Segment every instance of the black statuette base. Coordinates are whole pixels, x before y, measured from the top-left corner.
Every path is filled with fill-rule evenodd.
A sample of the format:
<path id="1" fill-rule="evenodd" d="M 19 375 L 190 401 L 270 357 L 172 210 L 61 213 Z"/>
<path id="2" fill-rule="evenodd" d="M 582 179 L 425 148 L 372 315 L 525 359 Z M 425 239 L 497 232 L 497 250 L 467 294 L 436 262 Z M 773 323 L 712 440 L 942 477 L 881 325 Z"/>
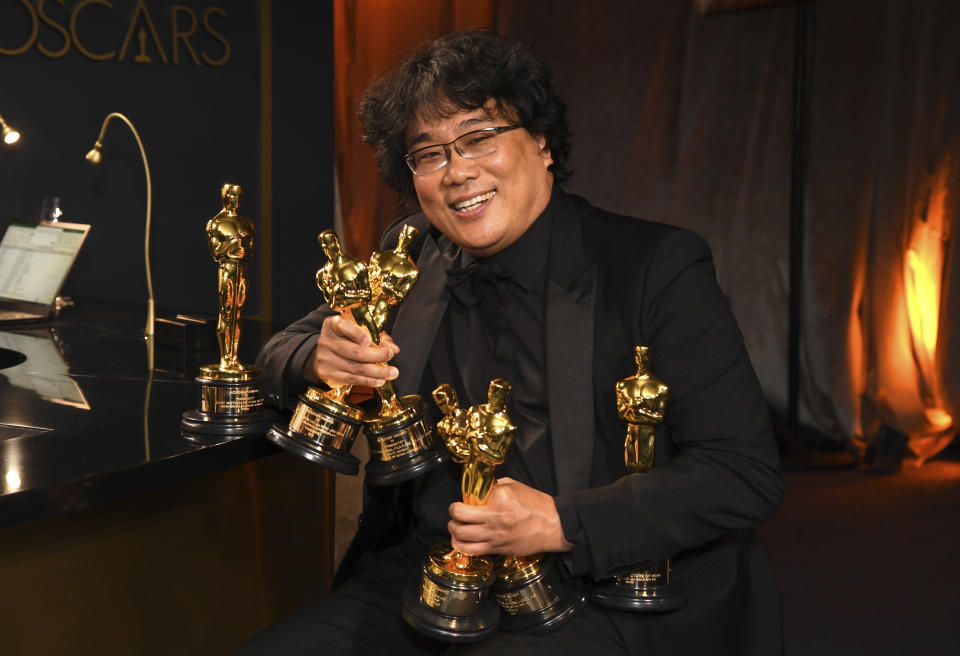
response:
<path id="1" fill-rule="evenodd" d="M 446 460 L 446 449 L 440 441 L 436 440 L 425 450 L 399 459 L 387 461 L 381 461 L 371 458 L 365 468 L 365 481 L 371 485 L 380 486 L 396 484 L 416 477 L 430 470 Z"/>
<path id="2" fill-rule="evenodd" d="M 633 582 L 616 579 L 590 587 L 589 597 L 591 601 L 610 609 L 633 612 L 670 612 L 685 606 L 685 591 L 682 585 L 669 580 L 670 563 L 666 560 L 655 567 L 635 572 L 628 575 Z"/>
<path id="3" fill-rule="evenodd" d="M 442 442 L 435 435 L 435 428 L 426 411 L 426 405 L 419 395 L 407 395 L 399 399 L 403 410 L 395 416 L 384 417 L 378 416 L 367 417 L 364 422 L 364 433 L 368 441 L 370 458 L 365 469 L 365 480 L 368 484 L 379 486 L 396 484 L 413 478 L 434 468 L 446 459 L 446 450 Z"/>
<path id="4" fill-rule="evenodd" d="M 182 414 L 181 433 L 188 438 L 218 436 L 216 437 L 234 438 L 252 434 L 263 434 L 276 418 L 276 414 L 271 410 L 264 408 L 260 379 L 256 377 L 250 380 L 215 380 L 197 377 L 197 409 L 189 410 Z"/>
<path id="5" fill-rule="evenodd" d="M 225 417 L 213 415 L 196 410 L 190 410 L 183 413 L 181 424 L 181 434 L 188 438 L 204 436 L 217 436 L 229 439 L 254 434 L 263 434 L 276 418 L 276 413 L 270 410 L 263 410 L 246 415 L 234 417 Z"/>
<path id="6" fill-rule="evenodd" d="M 408 624 L 420 633 L 442 641 L 453 643 L 467 643 L 481 640 L 497 629 L 500 612 L 499 608 L 489 596 L 484 596 L 478 613 L 464 616 L 451 615 L 427 606 L 421 602 L 419 588 L 410 587 L 404 590 L 401 615 Z"/>
<path id="7" fill-rule="evenodd" d="M 515 587 L 506 587 L 495 581 L 493 588 L 493 594 L 502 610 L 500 625 L 500 630 L 538 635 L 549 633 L 573 617 L 584 605 L 586 598 L 582 591 L 582 583 L 578 580 L 566 579 L 560 575 L 554 558 L 548 557 L 542 571 L 534 578 Z"/>
<path id="8" fill-rule="evenodd" d="M 325 397 L 317 390 L 311 389 L 301 396 L 288 425 L 274 424 L 267 433 L 268 438 L 280 447 L 308 460 L 343 474 L 356 475 L 359 471 L 359 460 L 349 452 L 362 426 L 362 411 L 351 404 L 341 403 Z"/>
<path id="9" fill-rule="evenodd" d="M 340 473 L 351 475 L 356 475 L 359 471 L 360 461 L 348 451 L 325 449 L 310 437 L 279 424 L 274 424 L 267 432 L 267 438 L 282 448 L 299 456 Z"/>

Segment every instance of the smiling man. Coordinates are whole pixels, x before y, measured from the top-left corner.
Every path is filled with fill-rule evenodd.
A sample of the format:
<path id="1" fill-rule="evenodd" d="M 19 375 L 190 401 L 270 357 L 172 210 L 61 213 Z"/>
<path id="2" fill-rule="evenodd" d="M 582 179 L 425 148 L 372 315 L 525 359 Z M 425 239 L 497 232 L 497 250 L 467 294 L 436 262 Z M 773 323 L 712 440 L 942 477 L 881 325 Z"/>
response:
<path id="1" fill-rule="evenodd" d="M 492 101 L 483 107 L 469 111 L 454 111 L 450 116 L 418 117 L 411 127 L 406 160 L 414 173 L 413 183 L 421 209 L 432 225 L 471 255 L 482 258 L 494 255 L 515 242 L 541 214 L 550 200 L 553 185 L 552 158 L 544 135 L 531 134 L 515 121 L 508 108 L 498 109 Z"/>
<path id="2" fill-rule="evenodd" d="M 397 378 L 397 388 L 427 397 L 437 385 L 448 382 L 465 405 L 484 402 L 489 381 L 500 376 L 514 385 L 508 411 L 519 430 L 485 507 L 460 504 L 460 467 L 451 461 L 411 482 L 383 488 L 366 487 L 361 523 L 331 593 L 257 637 L 244 653 L 443 653 L 449 646 L 416 634 L 400 620 L 401 590 L 417 583 L 428 547 L 446 538 L 466 553 L 529 555 L 544 552 L 558 554 L 564 576 L 591 584 L 671 558 L 674 580 L 685 587 L 685 606 L 670 613 L 650 614 L 610 610 L 587 602 L 569 621 L 542 635 L 496 633 L 478 643 L 449 649 L 457 653 L 720 654 L 778 654 L 782 648 L 778 598 L 772 574 L 751 528 L 774 513 L 783 495 L 779 462 L 766 404 L 726 300 L 717 286 L 709 249 L 700 237 L 678 228 L 608 213 L 562 190 L 569 176 L 570 130 L 551 70 L 530 50 L 484 30 L 448 35 L 430 43 L 368 89 L 359 108 L 366 141 L 373 146 L 384 180 L 419 203 L 420 212 L 401 221 L 415 225 L 421 235 L 411 249 L 421 275 L 378 348 L 359 328 L 322 306 L 270 340 L 259 357 L 276 399 L 290 399 L 309 384 L 374 386 Z M 624 429 L 617 416 L 615 385 L 634 372 L 635 346 L 649 346 L 651 370 L 670 388 L 670 400 L 657 433 L 656 465 L 647 473 L 625 474 Z M 395 243 L 400 221 L 384 236 L 384 244 Z"/>

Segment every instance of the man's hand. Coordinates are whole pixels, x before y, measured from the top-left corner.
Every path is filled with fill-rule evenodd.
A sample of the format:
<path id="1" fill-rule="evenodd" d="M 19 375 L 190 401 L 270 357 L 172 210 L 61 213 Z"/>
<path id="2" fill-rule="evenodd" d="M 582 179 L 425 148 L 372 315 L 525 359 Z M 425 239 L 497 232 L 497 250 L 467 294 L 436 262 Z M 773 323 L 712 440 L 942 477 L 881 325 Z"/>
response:
<path id="1" fill-rule="evenodd" d="M 560 521 L 553 498 L 549 495 L 509 478 L 502 478 L 493 486 L 485 506 L 471 506 L 458 501 L 449 506 L 451 519 L 448 525 L 454 547 L 465 553 L 478 554 L 511 554 L 524 556 L 542 552 L 567 552 L 575 546 L 564 538 Z"/>
<path id="2" fill-rule="evenodd" d="M 373 345 L 369 334 L 355 323 L 337 314 L 324 320 L 317 344 L 304 369 L 304 377 L 315 383 L 321 381 L 331 387 L 337 387 L 348 384 L 376 388 L 397 377 L 398 373 L 396 367 L 380 364 L 388 361 L 398 353 L 399 349 L 390 336 L 383 331 L 380 336 L 381 342 L 380 346 Z"/>

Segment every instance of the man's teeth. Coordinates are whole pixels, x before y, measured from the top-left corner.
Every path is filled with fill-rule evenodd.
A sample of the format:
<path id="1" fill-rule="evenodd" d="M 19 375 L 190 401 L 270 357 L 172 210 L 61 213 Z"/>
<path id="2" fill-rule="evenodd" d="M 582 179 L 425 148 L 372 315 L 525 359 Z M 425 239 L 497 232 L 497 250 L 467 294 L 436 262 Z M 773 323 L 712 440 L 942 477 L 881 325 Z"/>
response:
<path id="1" fill-rule="evenodd" d="M 461 211 L 470 209 L 491 198 L 496 194 L 496 191 L 490 191 L 490 192 L 477 196 L 453 205 L 454 209 Z"/>

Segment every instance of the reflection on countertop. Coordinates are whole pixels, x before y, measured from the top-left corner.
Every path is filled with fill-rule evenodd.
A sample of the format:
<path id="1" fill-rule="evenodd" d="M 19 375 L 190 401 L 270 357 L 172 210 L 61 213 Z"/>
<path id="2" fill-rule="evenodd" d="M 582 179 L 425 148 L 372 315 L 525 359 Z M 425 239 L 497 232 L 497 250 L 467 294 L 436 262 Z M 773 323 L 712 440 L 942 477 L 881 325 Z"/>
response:
<path id="1" fill-rule="evenodd" d="M 35 392 L 44 401 L 66 405 L 80 409 L 89 410 L 89 405 L 78 382 L 68 375 L 68 367 L 61 354 L 56 333 L 48 327 L 17 332 L 0 331 L 0 347 L 20 354 L 25 358 L 21 363 L 3 369 L 2 374 L 12 386 Z"/>
<path id="2" fill-rule="evenodd" d="M 142 307 L 81 299 L 53 322 L 39 326 L 9 326 L 0 331 L 0 348 L 24 354 L 25 360 L 0 370 L 0 526 L 60 511 L 85 507 L 111 497 L 131 494 L 154 485 L 208 473 L 278 452 L 261 434 L 228 441 L 211 440 L 201 443 L 181 437 L 179 426 L 182 413 L 196 404 L 195 372 L 214 354 L 163 348 L 155 347 L 152 357 L 142 337 Z M 241 358 L 252 363 L 261 342 L 271 333 L 271 326 L 245 321 Z M 147 368 L 150 357 L 156 359 L 156 369 Z"/>

